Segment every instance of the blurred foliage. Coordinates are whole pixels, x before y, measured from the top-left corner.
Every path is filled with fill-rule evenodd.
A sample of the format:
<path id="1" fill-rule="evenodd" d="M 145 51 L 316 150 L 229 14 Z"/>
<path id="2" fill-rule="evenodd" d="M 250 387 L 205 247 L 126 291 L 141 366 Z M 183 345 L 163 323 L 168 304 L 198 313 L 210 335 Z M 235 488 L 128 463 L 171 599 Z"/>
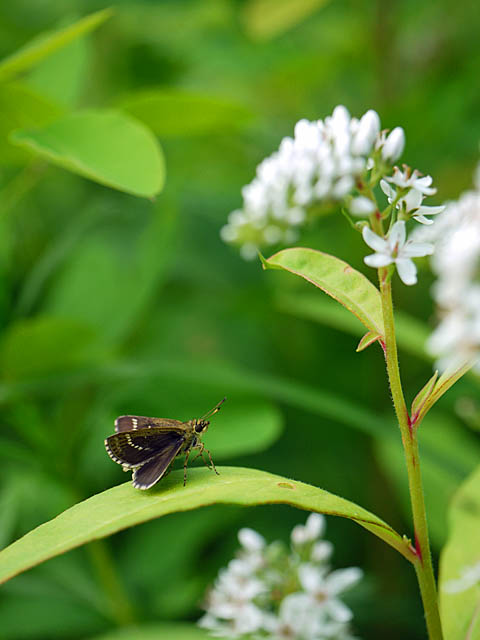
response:
<path id="1" fill-rule="evenodd" d="M 364 506 L 411 536 L 399 439 L 391 409 L 382 355 L 376 345 L 355 355 L 361 324 L 342 320 L 319 291 L 285 273 L 263 272 L 259 263 L 245 263 L 218 238 L 227 213 L 241 204 L 240 188 L 253 177 L 256 164 L 279 145 L 298 119 L 323 117 L 341 102 L 355 115 L 375 107 L 385 127 L 404 126 L 408 138 L 404 161 L 434 176 L 439 202 L 467 189 L 478 157 L 480 94 L 478 83 L 480 14 L 471 0 L 342 2 L 242 0 L 119 0 L 112 15 L 87 16 L 106 7 L 95 0 L 19 1 L 0 7 L 0 170 L 0 397 L 3 417 L 0 438 L 0 545 L 5 545 L 75 503 L 126 479 L 106 455 L 102 441 L 121 412 L 186 419 L 202 414 L 226 394 L 230 398 L 207 434 L 215 461 L 267 470 L 320 486 Z M 146 637 L 159 623 L 196 621 L 205 588 L 235 550 L 238 526 L 254 526 L 270 539 L 283 538 L 303 514 L 275 504 L 257 509 L 219 506 L 158 519 L 59 557 L 5 584 L 0 591 L 0 633 L 6 640 L 111 637 Z M 346 521 L 330 518 L 328 537 L 335 542 L 337 566 L 361 565 L 369 576 L 355 597 L 356 635 L 367 638 L 424 638 L 422 614 L 412 568 L 381 542 Z M 45 132 L 86 112 L 114 113 L 145 131 L 166 166 L 165 187 L 153 201 L 122 192 L 122 185 L 93 172 L 91 148 L 80 159 L 88 180 L 72 173 L 72 149 L 44 149 Z M 455 416 L 455 403 L 478 395 L 478 382 L 471 378 L 460 381 L 425 421 L 422 444 L 427 499 L 437 553 L 446 538 L 446 507 L 450 497 L 479 460 L 480 438 Z M 402 315 L 401 358 L 407 398 L 412 400 L 432 373 L 420 343 L 434 321 L 426 264 L 418 286 L 408 289 L 395 280 L 396 307 Z M 332 253 L 373 278 L 362 262 L 364 248 L 340 215 L 331 215 L 305 231 L 299 244 Z M 148 181 L 149 162 L 136 163 L 139 146 L 115 169 Z M 179 640 L 204 636 L 187 625 L 170 633 Z M 116 159 L 108 140 L 96 140 L 110 163 Z"/>

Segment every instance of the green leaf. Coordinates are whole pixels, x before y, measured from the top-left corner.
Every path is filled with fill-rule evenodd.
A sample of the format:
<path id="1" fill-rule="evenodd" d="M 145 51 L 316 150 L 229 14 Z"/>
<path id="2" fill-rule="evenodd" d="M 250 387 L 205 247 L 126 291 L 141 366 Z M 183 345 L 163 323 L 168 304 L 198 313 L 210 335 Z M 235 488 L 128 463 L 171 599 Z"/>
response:
<path id="1" fill-rule="evenodd" d="M 433 389 L 426 399 L 420 412 L 418 420 L 421 420 L 431 408 L 455 383 L 472 368 L 476 361 L 469 361 L 454 369 L 447 369 L 437 380 Z"/>
<path id="2" fill-rule="evenodd" d="M 384 330 L 380 296 L 378 289 L 362 274 L 355 270 L 345 262 L 333 256 L 315 250 L 303 248 L 293 248 L 280 251 L 264 261 L 264 267 L 283 269 L 302 277 L 316 286 L 335 299 L 355 315 L 369 330 L 380 336 L 384 336 Z"/>
<path id="3" fill-rule="evenodd" d="M 480 557 L 479 552 L 480 530 L 480 466 L 474 472 L 456 494 L 449 511 L 450 528 L 448 541 L 441 555 L 439 588 L 440 610 L 445 637 L 449 640 L 474 640 L 480 638 Z M 477 578 L 468 579 L 468 571 L 473 569 Z"/>
<path id="4" fill-rule="evenodd" d="M 67 510 L 52 520 L 36 528 L 0 552 L 0 583 L 4 582 L 18 574 L 51 558 L 91 541 L 111 535 L 121 530 L 170 513 L 189 510 L 218 503 L 246 505 L 256 505 L 276 503 L 287 504 L 301 509 L 339 516 L 351 519 L 383 540 L 412 562 L 414 556 L 408 545 L 398 533 L 376 516 L 351 502 L 313 486 L 254 469 L 221 467 L 219 477 L 206 468 L 190 469 L 186 487 L 182 486 L 183 470 L 173 472 L 151 491 L 145 492 L 134 489 L 130 482 L 111 488 L 84 501 Z"/>
<path id="5" fill-rule="evenodd" d="M 113 14 L 111 9 L 105 9 L 92 14 L 65 28 L 51 32 L 44 33 L 29 42 L 16 52 L 0 61 L 0 81 L 4 81 L 21 72 L 25 71 L 54 52 L 70 43 L 75 39 L 84 35 L 95 29 L 99 26 Z"/>
<path id="6" fill-rule="evenodd" d="M 61 117 L 62 111 L 59 107 L 27 86 L 19 83 L 0 84 L 0 164 L 23 164 L 30 160 L 30 153 L 13 145 L 8 139 L 11 132 L 18 128 L 37 127 L 42 127 Z"/>
<path id="7" fill-rule="evenodd" d="M 360 352 L 364 350 L 376 341 L 383 337 L 373 331 L 368 331 L 361 339 L 356 349 L 357 352 Z"/>
<path id="8" fill-rule="evenodd" d="M 416 422 L 426 402 L 432 393 L 433 389 L 438 377 L 438 370 L 433 375 L 415 397 L 412 403 L 410 413 L 412 421 Z"/>
<path id="9" fill-rule="evenodd" d="M 44 316 L 19 321 L 11 326 L 0 343 L 0 371 L 3 377 L 12 380 L 20 380 L 31 377 L 60 372 L 80 367 L 92 361 L 95 356 L 95 352 L 92 348 L 95 338 L 95 333 L 89 326 L 71 319 Z"/>
<path id="10" fill-rule="evenodd" d="M 164 181 L 164 159 L 159 144 L 151 132 L 142 123 L 116 110 L 90 110 L 69 115 L 48 125 L 41 129 L 16 131 L 9 137 L 12 142 L 31 151 L 56 165 L 110 187 L 138 196 L 153 197 L 161 191 Z"/>
<path id="11" fill-rule="evenodd" d="M 124 99 L 120 106 L 148 126 L 160 137 L 165 138 L 186 136 L 203 135 L 236 129 L 247 123 L 251 118 L 251 112 L 241 105 L 208 95 L 180 89 L 160 88 L 140 91 Z"/>
<path id="12" fill-rule="evenodd" d="M 249 35 L 253 38 L 260 40 L 266 40 L 271 39 L 282 34 L 295 26 L 327 3 L 327 0 L 248 0 L 244 8 L 244 12 L 243 16 L 246 29 Z"/>
<path id="13" fill-rule="evenodd" d="M 140 626 L 120 628 L 89 639 L 90 640 L 158 640 L 163 638 L 166 640 L 211 640 L 211 635 L 206 631 L 192 624 L 183 623 L 163 623 L 159 624 L 148 624 Z"/>

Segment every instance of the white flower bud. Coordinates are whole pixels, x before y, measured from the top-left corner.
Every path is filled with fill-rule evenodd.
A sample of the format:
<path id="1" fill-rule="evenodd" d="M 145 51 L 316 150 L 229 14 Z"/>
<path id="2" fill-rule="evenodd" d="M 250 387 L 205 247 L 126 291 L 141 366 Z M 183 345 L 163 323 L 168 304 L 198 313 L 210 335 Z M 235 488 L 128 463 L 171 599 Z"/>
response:
<path id="1" fill-rule="evenodd" d="M 382 149 L 382 157 L 385 162 L 392 164 L 400 157 L 403 152 L 405 144 L 405 135 L 402 127 L 395 127 L 387 137 Z"/>
<path id="2" fill-rule="evenodd" d="M 252 529 L 248 528 L 241 528 L 238 533 L 238 538 L 240 543 L 246 550 L 250 551 L 255 552 L 259 551 L 263 549 L 265 545 L 265 539 L 258 533 Z"/>
<path id="3" fill-rule="evenodd" d="M 354 198 L 353 198 L 350 204 L 350 211 L 353 215 L 362 217 L 363 216 L 367 216 L 374 212 L 376 208 L 375 203 L 367 197 L 363 196 L 359 196 Z"/>
<path id="4" fill-rule="evenodd" d="M 352 142 L 351 151 L 354 155 L 368 155 L 380 130 L 380 119 L 376 111 L 370 110 L 364 114 L 360 120 L 357 132 L 356 133 Z"/>

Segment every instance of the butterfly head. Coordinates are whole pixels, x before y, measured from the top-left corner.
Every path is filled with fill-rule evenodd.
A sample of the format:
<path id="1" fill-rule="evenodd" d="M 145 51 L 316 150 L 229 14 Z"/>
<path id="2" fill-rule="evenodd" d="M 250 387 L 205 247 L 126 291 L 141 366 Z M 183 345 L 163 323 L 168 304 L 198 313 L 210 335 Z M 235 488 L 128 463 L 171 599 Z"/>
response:
<path id="1" fill-rule="evenodd" d="M 208 428 L 210 421 L 201 419 L 195 421 L 194 428 L 196 434 L 201 434 L 205 432 Z"/>

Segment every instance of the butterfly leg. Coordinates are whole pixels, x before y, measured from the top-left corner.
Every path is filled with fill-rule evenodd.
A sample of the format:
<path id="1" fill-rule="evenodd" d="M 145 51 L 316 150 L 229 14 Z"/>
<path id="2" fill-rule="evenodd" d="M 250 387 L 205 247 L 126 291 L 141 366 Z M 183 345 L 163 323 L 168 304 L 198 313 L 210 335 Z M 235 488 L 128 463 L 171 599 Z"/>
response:
<path id="1" fill-rule="evenodd" d="M 189 457 L 191 450 L 192 449 L 188 449 L 185 456 L 184 465 L 184 484 L 183 482 L 184 487 L 186 486 L 187 474 L 187 466 Z"/>
<path id="2" fill-rule="evenodd" d="M 210 451 L 207 449 L 205 449 L 205 450 L 208 455 L 210 461 L 211 467 L 215 472 L 218 475 L 220 475 L 216 468 L 211 455 Z M 202 450 L 202 455 L 203 453 L 203 448 Z"/>

